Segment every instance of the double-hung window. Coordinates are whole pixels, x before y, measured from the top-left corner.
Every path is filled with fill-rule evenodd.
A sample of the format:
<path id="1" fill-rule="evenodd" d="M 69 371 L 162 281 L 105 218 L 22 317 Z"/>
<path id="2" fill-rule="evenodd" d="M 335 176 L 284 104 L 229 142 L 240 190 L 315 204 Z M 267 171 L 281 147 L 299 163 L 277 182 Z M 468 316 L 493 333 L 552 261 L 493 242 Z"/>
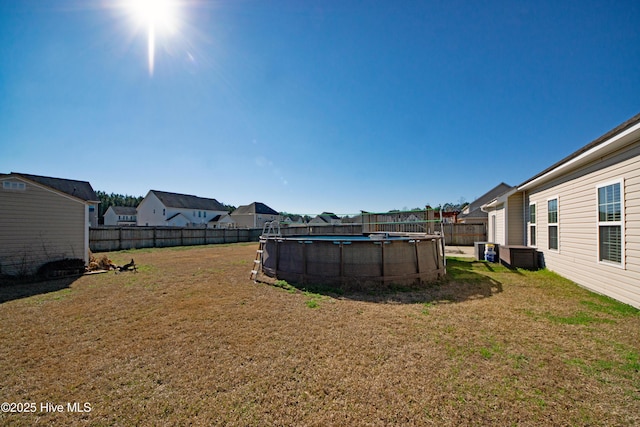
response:
<path id="1" fill-rule="evenodd" d="M 597 186 L 598 210 L 598 253 L 599 261 L 623 265 L 623 190 L 622 181 Z"/>
<path id="2" fill-rule="evenodd" d="M 559 250 L 559 239 L 558 216 L 558 199 L 554 198 L 547 201 L 548 215 L 548 248 L 552 250 Z"/>
<path id="3" fill-rule="evenodd" d="M 536 224 L 536 203 L 531 203 L 529 206 L 529 245 L 534 247 L 537 245 Z"/>

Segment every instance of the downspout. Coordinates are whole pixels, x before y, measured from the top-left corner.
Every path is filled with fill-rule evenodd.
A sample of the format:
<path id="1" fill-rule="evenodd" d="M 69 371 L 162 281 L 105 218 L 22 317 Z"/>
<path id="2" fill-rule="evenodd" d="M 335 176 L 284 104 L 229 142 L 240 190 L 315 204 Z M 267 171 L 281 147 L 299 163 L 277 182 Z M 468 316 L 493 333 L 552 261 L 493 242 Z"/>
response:
<path id="1" fill-rule="evenodd" d="M 85 265 L 89 265 L 89 235 L 90 231 L 89 222 L 89 208 L 90 204 L 85 203 L 84 206 L 85 214 L 84 237 L 84 251 L 83 258 Z"/>
<path id="2" fill-rule="evenodd" d="M 504 222 L 505 226 L 504 235 L 504 244 L 505 246 L 509 246 L 509 197 L 507 196 L 505 201 L 504 204 Z"/>
<path id="3" fill-rule="evenodd" d="M 528 246 L 528 238 L 527 219 L 527 205 L 526 190 L 524 190 L 523 193 L 523 246 Z"/>

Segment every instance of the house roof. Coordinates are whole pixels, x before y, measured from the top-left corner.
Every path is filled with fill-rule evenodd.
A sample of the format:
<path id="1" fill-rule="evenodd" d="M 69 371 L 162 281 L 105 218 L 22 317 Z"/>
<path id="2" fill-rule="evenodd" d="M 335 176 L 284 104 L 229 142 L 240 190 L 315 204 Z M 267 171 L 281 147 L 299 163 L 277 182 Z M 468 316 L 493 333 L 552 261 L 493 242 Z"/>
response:
<path id="1" fill-rule="evenodd" d="M 122 206 L 110 206 L 109 209 L 112 209 L 115 214 L 118 215 L 135 215 L 138 213 L 137 212 L 135 207 Z"/>
<path id="2" fill-rule="evenodd" d="M 180 216 L 181 216 L 188 220 L 188 217 L 182 213 L 180 212 L 177 213 L 168 218 L 167 219 L 166 221 L 168 222 Z"/>
<path id="3" fill-rule="evenodd" d="M 332 220 L 339 220 L 340 218 L 336 215 L 333 213 L 328 212 L 324 212 L 321 214 L 316 216 L 315 218 L 323 221 L 327 223 L 331 223 Z"/>
<path id="4" fill-rule="evenodd" d="M 42 176 L 12 172 L 9 175 L 19 176 L 23 178 L 51 188 L 82 200 L 89 202 L 94 202 L 99 203 L 100 201 L 89 182 Z"/>
<path id="5" fill-rule="evenodd" d="M 167 207 L 189 209 L 195 209 L 215 211 L 224 211 L 225 209 L 223 205 L 214 199 L 203 198 L 195 196 L 176 193 L 165 192 L 151 189 L 149 193 L 152 193 Z"/>
<path id="6" fill-rule="evenodd" d="M 475 209 L 466 214 L 462 214 L 458 215 L 458 219 L 463 219 L 467 220 L 472 219 L 485 219 L 488 217 L 488 213 L 481 210 L 481 207 L 479 207 Z"/>
<path id="7" fill-rule="evenodd" d="M 571 167 L 578 167 L 593 160 L 633 142 L 640 131 L 640 113 L 636 115 L 593 141 L 547 168 L 518 186 L 518 190 L 525 190 L 533 185 L 542 183 L 552 179 Z"/>
<path id="8" fill-rule="evenodd" d="M 275 215 L 279 215 L 279 213 L 273 209 L 263 203 L 259 202 L 254 202 L 249 205 L 244 205 L 237 208 L 231 215 L 248 214 L 258 214 Z"/>
<path id="9" fill-rule="evenodd" d="M 482 211 L 481 208 L 483 205 L 493 200 L 512 189 L 513 187 L 503 182 L 502 182 L 469 204 L 468 208 L 468 213 L 463 213 L 458 216 L 459 219 L 476 218 L 482 218 L 487 217 L 487 213 Z"/>

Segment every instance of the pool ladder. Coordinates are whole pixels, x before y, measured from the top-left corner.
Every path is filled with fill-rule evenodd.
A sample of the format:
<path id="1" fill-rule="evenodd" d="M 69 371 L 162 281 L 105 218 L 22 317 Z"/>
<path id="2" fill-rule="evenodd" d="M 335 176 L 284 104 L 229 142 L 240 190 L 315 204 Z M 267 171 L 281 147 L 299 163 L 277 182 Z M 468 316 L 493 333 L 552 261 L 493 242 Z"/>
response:
<path id="1" fill-rule="evenodd" d="M 259 244 L 259 248 L 256 252 L 256 256 L 254 261 L 253 268 L 250 275 L 250 280 L 256 281 L 259 273 L 261 269 L 262 259 L 262 255 L 264 251 L 264 243 L 266 243 L 266 239 L 263 238 L 263 236 L 260 236 Z"/>
<path id="2" fill-rule="evenodd" d="M 264 250 L 264 246 L 267 241 L 268 237 L 281 237 L 280 225 L 279 221 L 272 221 L 264 223 L 262 233 L 259 238 L 259 248 L 256 253 L 256 256 L 254 260 L 253 269 L 251 270 L 250 279 L 256 281 L 258 276 L 261 270 L 262 261 Z"/>

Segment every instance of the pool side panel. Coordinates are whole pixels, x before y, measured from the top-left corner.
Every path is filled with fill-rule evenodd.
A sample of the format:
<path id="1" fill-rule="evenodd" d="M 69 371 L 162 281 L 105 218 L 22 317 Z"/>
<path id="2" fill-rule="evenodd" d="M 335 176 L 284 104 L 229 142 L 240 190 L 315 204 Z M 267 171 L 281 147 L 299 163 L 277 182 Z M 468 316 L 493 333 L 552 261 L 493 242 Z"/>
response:
<path id="1" fill-rule="evenodd" d="M 268 276 L 294 283 L 337 284 L 353 284 L 357 285 L 386 283 L 403 284 L 412 284 L 437 280 L 445 274 L 443 258 L 439 254 L 439 239 L 408 240 L 390 240 L 376 241 L 359 239 L 351 241 L 344 240 L 336 241 L 329 239 L 277 239 L 268 239 L 264 247 L 262 270 Z"/>

